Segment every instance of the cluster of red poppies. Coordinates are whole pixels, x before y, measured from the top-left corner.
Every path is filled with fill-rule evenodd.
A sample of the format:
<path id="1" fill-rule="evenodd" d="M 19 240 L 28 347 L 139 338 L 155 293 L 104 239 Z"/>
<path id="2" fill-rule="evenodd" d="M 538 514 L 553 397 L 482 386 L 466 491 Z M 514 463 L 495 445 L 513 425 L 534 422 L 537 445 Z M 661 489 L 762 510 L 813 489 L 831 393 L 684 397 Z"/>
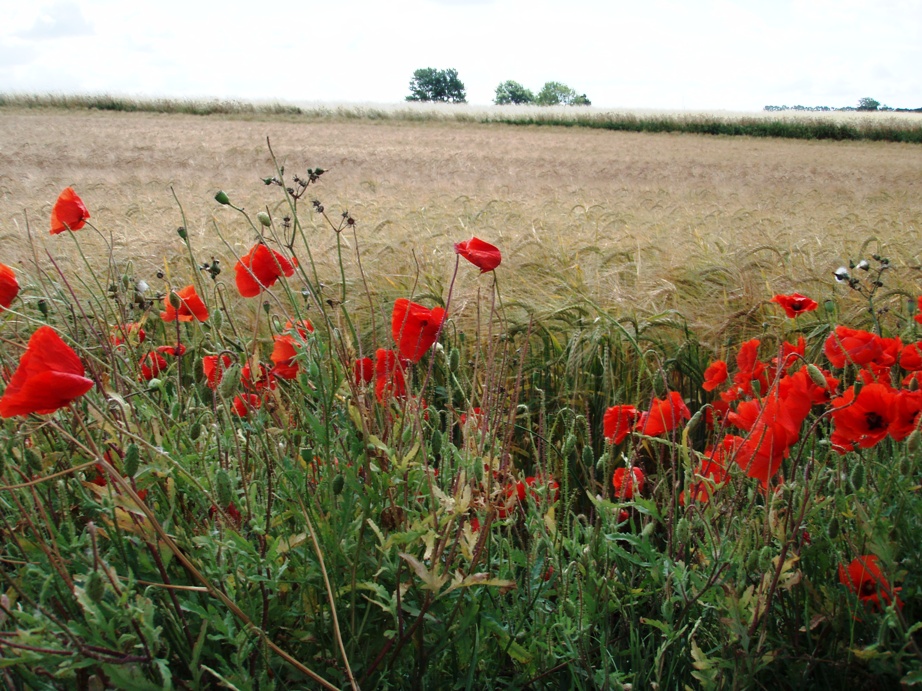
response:
<path id="1" fill-rule="evenodd" d="M 899 338 L 884 338 L 869 332 L 838 326 L 827 337 L 823 350 L 832 367 L 840 370 L 853 365 L 857 370 L 854 384 L 838 395 L 839 380 L 831 372 L 812 365 L 803 366 L 806 345 L 802 335 L 795 344 L 785 342 L 770 363 L 759 359 L 760 340 L 752 339 L 739 348 L 732 378 L 726 361 L 716 360 L 705 370 L 703 388 L 709 392 L 723 388 L 705 411 L 709 428 L 727 430 L 722 439 L 705 450 L 695 471 L 696 479 L 680 496 L 681 502 L 707 502 L 715 489 L 727 481 L 732 464 L 767 489 L 798 441 L 806 418 L 817 405 L 828 411 L 833 424 L 829 440 L 838 453 L 871 447 L 888 437 L 900 442 L 919 429 L 922 416 L 922 341 L 904 345 Z M 610 407 L 604 415 L 604 435 L 614 444 L 622 444 L 630 433 L 653 436 L 665 434 L 690 415 L 680 396 L 673 391 L 665 400 L 656 399 L 645 413 L 628 404 Z M 890 588 L 879 572 L 876 557 L 866 556 L 857 558 L 839 578 L 863 598 L 873 582 L 873 594 L 889 602 Z M 612 480 L 617 496 L 626 501 L 643 489 L 644 474 L 637 468 L 618 468 Z M 800 294 L 775 296 L 772 301 L 780 305 L 790 319 L 816 309 L 818 303 Z M 922 323 L 922 297 L 918 298 L 917 322 Z"/>

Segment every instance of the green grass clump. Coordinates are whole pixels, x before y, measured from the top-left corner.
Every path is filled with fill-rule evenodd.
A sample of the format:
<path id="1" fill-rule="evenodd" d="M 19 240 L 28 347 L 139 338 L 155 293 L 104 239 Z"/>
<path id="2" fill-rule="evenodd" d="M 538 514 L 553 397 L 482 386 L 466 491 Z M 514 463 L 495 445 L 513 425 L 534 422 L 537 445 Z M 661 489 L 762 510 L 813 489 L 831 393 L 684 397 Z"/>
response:
<path id="1" fill-rule="evenodd" d="M 16 371 L 31 333 L 48 324 L 75 350 L 94 388 L 53 413 L 11 416 L 0 435 L 0 579 L 0 674 L 9 688 L 314 688 L 753 688 L 876 688 L 915 683 L 922 671 L 916 632 L 920 611 L 919 430 L 862 447 L 842 448 L 830 400 L 872 375 L 869 362 L 834 368 L 835 384 L 807 369 L 815 386 L 796 434 L 763 484 L 745 464 L 726 455 L 726 476 L 716 481 L 701 468 L 732 427 L 743 443 L 759 439 L 719 413 L 721 402 L 757 402 L 763 409 L 808 362 L 831 368 L 830 335 L 839 323 L 835 301 L 784 321 L 769 301 L 740 316 L 719 353 L 702 341 L 678 311 L 613 313 L 584 298 L 551 308 L 502 297 L 503 266 L 483 275 L 460 257 L 450 283 L 363 274 L 361 223 L 312 199 L 326 172 L 316 167 L 294 173 L 277 168 L 263 172 L 267 192 L 281 199 L 281 211 L 251 216 L 221 192 L 216 201 L 238 212 L 252 239 L 277 253 L 257 270 L 252 250 L 203 261 L 183 223 L 178 232 L 188 256 L 147 281 L 93 224 L 50 238 L 47 257 L 18 272 L 19 294 L 0 316 L 0 369 Z M 862 304 L 849 323 L 875 337 L 919 341 L 918 296 L 882 290 L 896 268 L 878 255 L 849 269 L 848 287 Z M 390 309 L 403 296 L 449 315 L 417 362 L 395 374 L 381 352 L 406 349 Z M 618 404 L 647 411 L 674 395 L 690 409 L 659 433 L 640 423 L 622 440 L 605 440 L 605 411 Z M 885 357 L 897 342 L 879 340 L 873 375 L 900 392 L 907 411 L 917 404 L 910 364 Z M 885 580 L 863 589 L 843 584 L 838 570 L 863 554 L 878 558 Z M 710 364 L 728 359 L 733 379 L 711 393 L 702 388 Z M 193 287 L 209 310 L 207 318 L 168 322 L 161 317 L 190 306 Z M 642 469 L 646 480 L 629 495 L 615 492 L 613 476 L 627 467 Z M 316 243 L 334 244 L 340 264 L 328 272 L 313 261 Z M 246 279 L 245 256 L 268 289 L 244 299 Z M 774 364 L 772 358 L 803 336 L 805 353 Z M 752 338 L 763 370 L 735 355 Z M 142 368 L 159 346 L 169 349 L 155 372 Z M 722 289 L 734 277 L 717 273 L 705 279 Z M 88 237 L 109 248 L 107 253 L 86 253 Z M 356 275 L 347 275 L 345 253 L 355 254 Z M 209 378 L 204 359 L 219 363 Z M 466 302 L 463 321 L 452 310 Z"/>

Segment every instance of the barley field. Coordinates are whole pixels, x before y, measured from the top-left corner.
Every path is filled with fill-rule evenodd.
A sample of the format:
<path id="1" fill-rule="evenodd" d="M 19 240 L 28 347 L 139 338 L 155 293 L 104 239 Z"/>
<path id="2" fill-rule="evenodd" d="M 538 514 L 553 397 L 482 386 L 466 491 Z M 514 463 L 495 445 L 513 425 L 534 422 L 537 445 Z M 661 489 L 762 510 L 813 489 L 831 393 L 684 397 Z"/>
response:
<path id="1" fill-rule="evenodd" d="M 221 187 L 238 207 L 282 214 L 275 194 L 260 181 L 273 173 L 267 138 L 281 164 L 294 173 L 313 166 L 330 170 L 314 193 L 330 212 L 348 211 L 356 218 L 367 273 L 387 278 L 379 288 L 404 289 L 418 280 L 422 289 L 438 293 L 446 283 L 452 243 L 474 234 L 503 245 L 510 278 L 506 297 L 526 310 L 546 314 L 589 300 L 607 309 L 647 315 L 675 311 L 712 336 L 777 291 L 806 291 L 825 296 L 837 290 L 831 271 L 865 251 L 891 254 L 915 269 L 901 275 L 911 283 L 922 279 L 922 152 L 913 145 L 877 142 L 836 142 L 613 132 L 571 128 L 514 127 L 422 119 L 418 121 L 339 119 L 294 123 L 281 118 L 243 119 L 165 114 L 12 109 L 0 110 L 0 231 L 8 260 L 22 261 L 31 255 L 27 226 L 39 248 L 48 238 L 43 222 L 60 188 L 72 184 L 93 206 L 98 227 L 113 234 L 117 253 L 131 256 L 140 275 L 152 274 L 183 258 L 184 246 L 174 231 L 181 223 L 179 199 L 192 240 L 201 254 L 229 255 L 215 228 L 238 255 L 251 241 L 246 225 L 212 198 Z M 335 263 L 334 238 L 316 224 L 317 260 L 329 268 Z"/>

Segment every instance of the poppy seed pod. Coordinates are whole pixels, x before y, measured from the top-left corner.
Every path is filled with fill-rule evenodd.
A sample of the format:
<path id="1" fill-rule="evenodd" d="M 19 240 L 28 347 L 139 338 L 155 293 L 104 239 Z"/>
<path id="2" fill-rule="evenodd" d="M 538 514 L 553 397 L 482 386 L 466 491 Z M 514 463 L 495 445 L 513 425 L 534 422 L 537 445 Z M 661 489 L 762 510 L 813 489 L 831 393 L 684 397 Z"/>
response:
<path id="1" fill-rule="evenodd" d="M 262 226 L 267 228 L 271 226 L 271 219 L 268 213 L 263 211 L 261 211 L 256 214 L 258 220 Z"/>
<path id="2" fill-rule="evenodd" d="M 227 194 L 222 190 L 217 192 L 214 198 L 219 203 L 223 205 L 229 205 L 229 198 Z"/>
<path id="3" fill-rule="evenodd" d="M 807 372 L 811 380 L 818 386 L 823 388 L 824 390 L 828 388 L 828 384 L 825 377 L 819 368 L 814 364 L 811 363 L 807 365 Z"/>

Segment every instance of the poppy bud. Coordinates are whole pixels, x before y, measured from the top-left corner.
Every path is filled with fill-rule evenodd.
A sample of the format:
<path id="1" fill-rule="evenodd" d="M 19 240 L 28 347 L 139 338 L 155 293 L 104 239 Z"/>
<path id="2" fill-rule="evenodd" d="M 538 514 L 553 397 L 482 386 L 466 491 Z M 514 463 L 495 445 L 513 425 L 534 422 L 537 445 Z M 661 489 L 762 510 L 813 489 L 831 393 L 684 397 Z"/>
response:
<path id="1" fill-rule="evenodd" d="M 450 352 L 449 359 L 449 370 L 456 373 L 460 365 L 460 351 L 456 348 L 452 348 Z"/>
<path id="2" fill-rule="evenodd" d="M 147 382 L 148 390 L 159 390 L 162 386 L 162 381 L 158 378 L 154 377 Z"/>
<path id="3" fill-rule="evenodd" d="M 747 556 L 745 565 L 747 571 L 754 571 L 758 569 L 759 552 L 753 550 L 749 552 Z"/>
<path id="4" fill-rule="evenodd" d="M 836 517 L 832 517 L 828 523 L 826 532 L 829 538 L 834 539 L 838 536 L 839 532 L 839 523 Z"/>
<path id="5" fill-rule="evenodd" d="M 219 469 L 216 473 L 215 478 L 216 491 L 219 505 L 225 506 L 233 502 L 234 497 L 231 480 L 227 472 L 223 469 Z"/>
<path id="6" fill-rule="evenodd" d="M 767 571 L 771 568 L 772 562 L 772 556 L 773 552 L 771 546 L 767 545 L 760 550 L 758 558 L 758 566 L 760 571 Z"/>
<path id="7" fill-rule="evenodd" d="M 238 382 L 241 370 L 240 366 L 235 364 L 225 371 L 217 388 L 219 394 L 226 398 L 232 396 L 237 387 Z M 221 501 L 222 505 L 225 503 Z"/>
<path id="8" fill-rule="evenodd" d="M 197 440 L 201 434 L 202 426 L 200 422 L 196 421 L 191 427 L 189 435 L 191 440 Z"/>
<path id="9" fill-rule="evenodd" d="M 187 238 L 187 232 L 185 228 L 181 226 L 177 228 L 177 233 L 181 239 L 186 240 Z"/>
<path id="10" fill-rule="evenodd" d="M 344 487 L 344 475 L 338 475 L 333 479 L 332 487 L 334 495 L 338 495 L 341 494 Z"/>
<path id="11" fill-rule="evenodd" d="M 702 407 L 692 416 L 686 426 L 686 429 L 690 435 L 695 429 L 698 425 L 704 416 L 705 407 Z M 753 381 L 753 384 L 757 384 L 758 382 Z"/>
<path id="12" fill-rule="evenodd" d="M 816 385 L 825 389 L 829 386 L 825 377 L 819 368 L 814 364 L 811 363 L 807 365 L 807 372 L 810 378 Z"/>
<path id="13" fill-rule="evenodd" d="M 125 457 L 123 463 L 123 469 L 125 477 L 134 477 L 138 470 L 139 462 L 139 448 L 135 443 L 130 443 L 127 448 Z"/>
<path id="14" fill-rule="evenodd" d="M 222 190 L 217 192 L 214 198 L 219 203 L 223 205 L 229 205 L 229 199 L 226 193 Z"/>
<path id="15" fill-rule="evenodd" d="M 920 437 L 921 437 L 919 429 L 915 429 L 909 436 L 907 440 L 907 446 L 908 450 L 914 452 L 919 449 L 920 445 Z"/>
<path id="16" fill-rule="evenodd" d="M 312 448 L 307 447 L 300 449 L 300 454 L 301 458 L 304 463 L 310 463 L 313 457 L 313 453 Z"/>
<path id="17" fill-rule="evenodd" d="M 576 443 L 576 436 L 570 432 L 566 438 L 562 447 L 561 454 L 564 458 L 568 457 L 575 447 Z"/>
<path id="18" fill-rule="evenodd" d="M 42 471 L 42 460 L 38 453 L 30 448 L 25 449 L 24 458 L 27 468 L 31 471 L 38 473 Z"/>
<path id="19" fill-rule="evenodd" d="M 220 330 L 223 324 L 223 314 L 221 310 L 215 309 L 212 315 L 212 322 L 216 330 Z"/>
<path id="20" fill-rule="evenodd" d="M 174 291 L 170 293 L 168 300 L 170 305 L 177 310 L 182 306 L 182 301 L 178 294 Z"/>
<path id="21" fill-rule="evenodd" d="M 587 445 L 583 447 L 582 454 L 582 463 L 585 468 L 589 468 L 593 465 L 595 461 L 593 451 L 591 447 Z"/>
<path id="22" fill-rule="evenodd" d="M 686 544 L 689 540 L 690 536 L 690 532 L 689 523 L 687 519 L 683 517 L 677 522 L 675 533 L 675 538 L 678 543 L 682 545 Z"/>
<path id="23" fill-rule="evenodd" d="M 85 582 L 85 592 L 88 598 L 94 603 L 98 603 L 103 599 L 105 592 L 105 585 L 98 571 L 95 570 L 90 572 Z"/>
<path id="24" fill-rule="evenodd" d="M 264 211 L 260 211 L 255 215 L 262 226 L 267 228 L 271 226 L 271 219 L 268 213 Z"/>
<path id="25" fill-rule="evenodd" d="M 849 479 L 853 489 L 857 492 L 863 487 L 865 479 L 865 469 L 863 464 L 859 461 L 853 468 Z"/>
<path id="26" fill-rule="evenodd" d="M 43 317 L 43 318 L 47 319 L 48 315 L 48 309 L 46 301 L 44 299 L 40 299 L 37 304 L 39 310 Z"/>
<path id="27" fill-rule="evenodd" d="M 442 436 L 440 430 L 436 429 L 432 433 L 430 440 L 430 448 L 433 455 L 437 455 L 440 453 L 442 444 Z"/>
<path id="28" fill-rule="evenodd" d="M 853 386 L 854 398 L 857 398 L 864 385 L 864 380 L 859 379 L 854 382 Z"/>

